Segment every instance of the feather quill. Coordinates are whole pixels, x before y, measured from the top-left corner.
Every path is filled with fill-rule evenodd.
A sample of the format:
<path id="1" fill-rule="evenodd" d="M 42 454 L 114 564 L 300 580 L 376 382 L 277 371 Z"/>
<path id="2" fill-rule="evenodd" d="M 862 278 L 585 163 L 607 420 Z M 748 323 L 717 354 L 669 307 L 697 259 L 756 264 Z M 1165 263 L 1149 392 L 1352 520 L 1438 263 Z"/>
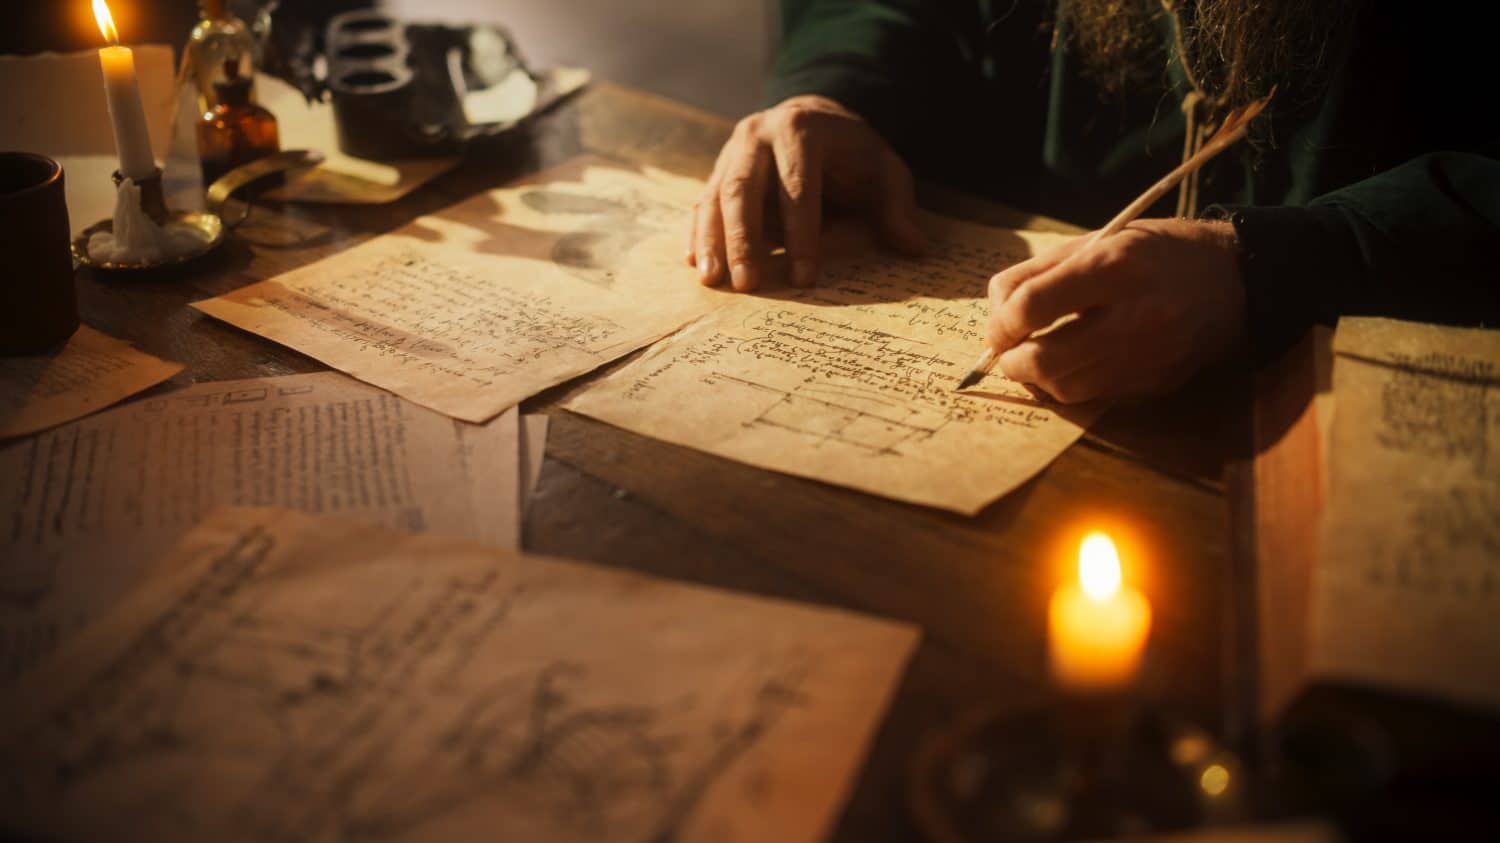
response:
<path id="1" fill-rule="evenodd" d="M 1131 202 L 1103 227 L 1090 234 L 1081 246 L 1065 260 L 1064 264 L 1093 247 L 1097 242 L 1122 230 L 1194 172 L 1200 169 L 1216 156 L 1245 136 L 1250 123 L 1266 108 L 1275 90 L 1268 96 L 1229 113 L 1219 128 L 1198 151 Z M 963 390 L 976 384 L 992 371 L 998 359 L 998 352 L 992 347 L 987 347 L 971 370 L 959 383 L 956 389 Z"/>

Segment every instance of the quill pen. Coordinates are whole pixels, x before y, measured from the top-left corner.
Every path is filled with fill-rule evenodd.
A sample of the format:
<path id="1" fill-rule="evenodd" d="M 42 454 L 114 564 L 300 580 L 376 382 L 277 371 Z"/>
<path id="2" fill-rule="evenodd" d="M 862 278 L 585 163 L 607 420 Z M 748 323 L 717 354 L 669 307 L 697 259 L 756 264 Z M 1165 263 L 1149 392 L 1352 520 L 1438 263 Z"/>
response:
<path id="1" fill-rule="evenodd" d="M 1197 152 L 1135 199 L 1105 225 L 1088 236 L 1082 245 L 1060 265 L 1064 265 L 1093 247 L 1097 242 L 1118 232 L 1138 217 L 1186 178 L 1244 136 L 1251 121 L 1263 111 L 1274 94 L 1273 89 L 1272 94 L 1229 113 L 1217 131 Z M 961 390 L 975 385 L 994 368 L 1000 354 L 992 347 L 988 346 L 970 371 L 959 383 L 956 389 Z"/>

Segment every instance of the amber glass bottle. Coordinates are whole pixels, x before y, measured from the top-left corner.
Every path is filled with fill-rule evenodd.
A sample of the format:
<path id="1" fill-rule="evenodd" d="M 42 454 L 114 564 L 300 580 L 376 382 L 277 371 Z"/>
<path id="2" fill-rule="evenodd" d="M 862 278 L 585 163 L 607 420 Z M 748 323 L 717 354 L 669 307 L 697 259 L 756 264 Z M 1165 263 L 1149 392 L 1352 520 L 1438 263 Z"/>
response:
<path id="1" fill-rule="evenodd" d="M 280 150 L 276 118 L 266 109 L 250 101 L 251 81 L 238 74 L 237 62 L 227 62 L 224 68 L 224 78 L 214 84 L 218 104 L 203 114 L 197 128 L 198 145 L 205 187 L 230 170 Z"/>

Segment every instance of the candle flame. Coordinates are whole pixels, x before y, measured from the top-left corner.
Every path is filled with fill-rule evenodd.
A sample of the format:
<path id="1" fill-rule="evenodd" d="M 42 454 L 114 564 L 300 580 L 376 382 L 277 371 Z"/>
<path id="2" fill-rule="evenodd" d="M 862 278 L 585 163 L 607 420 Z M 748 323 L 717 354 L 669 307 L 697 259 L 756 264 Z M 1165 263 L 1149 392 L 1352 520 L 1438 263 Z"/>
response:
<path id="1" fill-rule="evenodd" d="M 1088 596 L 1097 601 L 1103 601 L 1111 598 L 1119 591 L 1121 583 L 1121 570 L 1117 550 L 1112 540 L 1102 532 L 1093 532 L 1084 537 L 1079 549 L 1079 577 L 1083 589 Z"/>
<path id="2" fill-rule="evenodd" d="M 100 31 L 107 42 L 112 45 L 119 45 L 119 35 L 105 0 L 93 0 L 92 5 L 95 18 Z"/>

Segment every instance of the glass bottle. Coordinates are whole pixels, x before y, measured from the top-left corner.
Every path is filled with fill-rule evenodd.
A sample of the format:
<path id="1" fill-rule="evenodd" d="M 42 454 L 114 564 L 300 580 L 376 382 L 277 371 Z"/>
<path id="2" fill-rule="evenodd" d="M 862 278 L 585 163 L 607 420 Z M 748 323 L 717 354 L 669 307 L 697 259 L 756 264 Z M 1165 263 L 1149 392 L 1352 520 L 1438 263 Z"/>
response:
<path id="1" fill-rule="evenodd" d="M 238 77 L 253 82 L 255 69 L 255 39 L 248 25 L 229 11 L 226 0 L 197 0 L 201 16 L 190 35 L 185 49 L 187 61 L 199 96 L 199 113 L 205 113 L 213 109 L 218 103 L 215 84 L 223 80 L 225 68 L 233 63 Z M 254 99 L 252 90 L 250 100 Z"/>
<path id="2" fill-rule="evenodd" d="M 278 129 L 275 117 L 266 109 L 250 101 L 251 80 L 239 75 L 237 62 L 229 60 L 222 69 L 222 78 L 213 84 L 217 105 L 203 114 L 197 126 L 198 147 L 205 188 L 227 172 L 242 165 L 279 151 Z"/>

